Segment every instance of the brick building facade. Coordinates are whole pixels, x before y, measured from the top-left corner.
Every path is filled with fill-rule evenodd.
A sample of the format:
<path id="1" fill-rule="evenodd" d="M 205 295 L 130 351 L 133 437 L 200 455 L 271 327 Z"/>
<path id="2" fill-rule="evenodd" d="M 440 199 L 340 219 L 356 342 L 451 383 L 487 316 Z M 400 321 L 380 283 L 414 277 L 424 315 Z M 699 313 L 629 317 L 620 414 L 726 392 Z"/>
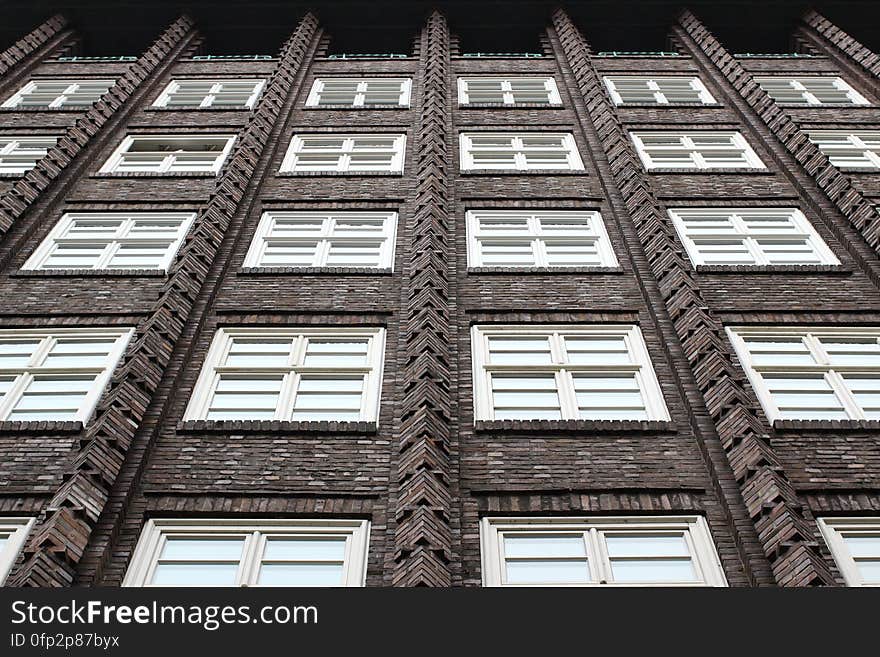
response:
<path id="1" fill-rule="evenodd" d="M 168 26 L 141 57 L 118 59 L 78 57 L 76 31 L 60 16 L 44 23 L 0 55 L 0 326 L 0 554 L 7 585 L 36 587 L 200 583 L 325 583 L 374 586 L 467 586 L 542 583 L 834 586 L 880 583 L 880 58 L 816 12 L 805 15 L 793 36 L 797 54 L 735 56 L 689 11 L 671 26 L 669 53 L 594 53 L 581 26 L 559 10 L 541 32 L 539 54 L 466 54 L 441 13 L 430 15 L 406 56 L 339 56 L 317 17 L 306 15 L 274 57 L 206 57 L 198 26 L 185 16 Z"/>

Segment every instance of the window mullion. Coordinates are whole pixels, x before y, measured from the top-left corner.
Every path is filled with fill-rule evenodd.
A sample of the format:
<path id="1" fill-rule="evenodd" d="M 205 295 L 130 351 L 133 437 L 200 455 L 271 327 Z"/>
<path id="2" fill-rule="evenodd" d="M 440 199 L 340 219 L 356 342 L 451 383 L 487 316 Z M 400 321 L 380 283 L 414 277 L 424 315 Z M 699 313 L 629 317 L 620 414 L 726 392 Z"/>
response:
<path id="1" fill-rule="evenodd" d="M 866 419 L 864 411 L 858 403 L 840 373 L 833 369 L 828 369 L 826 373 L 825 377 L 838 397 L 847 413 L 854 419 L 861 420 Z"/>
<path id="2" fill-rule="evenodd" d="M 593 569 L 593 580 L 601 585 L 610 583 L 612 580 L 612 575 L 610 567 L 610 562 L 604 545 L 604 541 L 597 528 L 591 527 L 588 531 L 589 539 L 591 562 Z"/>

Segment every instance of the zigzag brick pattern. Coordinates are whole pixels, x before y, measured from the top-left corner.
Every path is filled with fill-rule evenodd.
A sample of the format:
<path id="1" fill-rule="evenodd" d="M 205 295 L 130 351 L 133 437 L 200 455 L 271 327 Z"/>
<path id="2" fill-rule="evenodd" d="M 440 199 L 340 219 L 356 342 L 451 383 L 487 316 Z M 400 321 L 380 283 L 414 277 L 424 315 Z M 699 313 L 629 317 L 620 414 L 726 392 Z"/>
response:
<path id="1" fill-rule="evenodd" d="M 809 10 L 804 18 L 804 22 L 834 47 L 842 52 L 867 73 L 880 81 L 880 54 L 875 53 L 817 12 Z"/>
<path id="2" fill-rule="evenodd" d="M 749 514 L 754 523 L 763 549 L 771 564 L 776 582 L 782 586 L 833 585 L 834 579 L 818 549 L 810 524 L 805 517 L 795 491 L 768 441 L 766 429 L 748 393 L 739 383 L 720 321 L 710 313 L 687 260 L 673 238 L 673 231 L 659 210 L 660 204 L 651 188 L 592 62 L 589 46 L 568 16 L 561 10 L 554 14 L 553 23 L 567 60 L 576 78 L 587 109 L 603 143 L 613 176 L 643 244 L 673 323 L 732 467 Z"/>
<path id="3" fill-rule="evenodd" d="M 13 69 L 22 64 L 25 60 L 36 52 L 64 29 L 67 25 L 67 21 L 62 15 L 55 15 L 46 21 L 0 54 L 0 78 Z"/>
<path id="4" fill-rule="evenodd" d="M 25 561 L 9 584 L 21 586 L 68 586 L 73 583 L 78 563 L 107 500 L 138 426 L 159 383 L 232 217 L 243 197 L 286 98 L 317 30 L 317 19 L 309 13 L 301 22 L 292 36 L 281 49 L 279 60 L 258 106 L 239 136 L 226 168 L 197 218 L 169 273 L 169 277 L 147 318 L 137 329 L 124 361 L 117 369 L 65 477 L 65 482 L 54 495 L 24 550 Z M 166 49 L 190 28 L 187 20 L 179 21 L 156 43 Z M 160 56 L 154 53 L 149 59 L 154 67 Z"/>

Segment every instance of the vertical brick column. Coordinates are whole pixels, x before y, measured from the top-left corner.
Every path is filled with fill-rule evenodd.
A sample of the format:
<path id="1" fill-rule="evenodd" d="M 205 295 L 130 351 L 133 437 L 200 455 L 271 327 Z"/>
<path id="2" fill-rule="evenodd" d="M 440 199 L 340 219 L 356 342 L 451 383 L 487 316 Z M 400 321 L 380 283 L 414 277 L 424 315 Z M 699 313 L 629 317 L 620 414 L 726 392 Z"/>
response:
<path id="1" fill-rule="evenodd" d="M 232 218 L 249 188 L 259 183 L 256 172 L 265 148 L 273 143 L 274 131 L 298 73 L 317 32 L 317 18 L 308 13 L 281 50 L 278 63 L 253 114 L 239 135 L 232 153 L 207 202 L 200 211 L 170 270 L 168 279 L 147 318 L 137 328 L 124 360 L 117 369 L 92 421 L 86 429 L 78 452 L 72 459 L 63 484 L 55 494 L 31 535 L 24 551 L 25 563 L 11 578 L 11 584 L 23 586 L 65 586 L 74 583 L 77 567 L 106 505 L 139 425 L 162 379 L 178 340 L 191 317 L 192 310 Z"/>
<path id="2" fill-rule="evenodd" d="M 445 18 L 435 11 L 423 31 L 419 51 L 424 80 L 421 110 L 416 127 L 414 157 L 416 184 L 415 208 L 408 222 L 409 258 L 404 271 L 404 297 L 402 324 L 403 359 L 400 377 L 403 399 L 399 411 L 399 436 L 397 460 L 397 498 L 393 584 L 399 586 L 449 586 L 451 582 L 451 516 L 453 497 L 450 487 L 451 389 L 449 342 L 450 337 L 449 282 L 447 267 L 449 243 L 449 179 L 451 127 L 449 90 L 450 36 Z"/>
<path id="3" fill-rule="evenodd" d="M 769 442 L 767 432 L 748 393 L 739 383 L 721 323 L 709 310 L 689 263 L 673 236 L 673 229 L 665 215 L 593 64 L 589 47 L 569 17 L 561 10 L 554 13 L 553 24 L 566 60 L 575 77 L 590 119 L 598 133 L 616 187 L 634 224 L 676 332 L 712 419 L 762 547 L 778 584 L 786 586 L 833 584 L 834 580 L 817 548 L 811 526 L 804 516 L 796 493 Z"/>
<path id="4" fill-rule="evenodd" d="M 796 36 L 818 51 L 831 57 L 844 70 L 856 75 L 875 95 L 880 94 L 880 55 L 872 51 L 820 14 L 810 9 L 803 17 L 802 25 L 796 31 Z"/>
<path id="5" fill-rule="evenodd" d="M 43 56 L 59 45 L 63 38 L 59 38 L 63 33 L 67 33 L 67 21 L 62 15 L 55 15 L 43 23 L 0 54 L 0 82 L 3 82 L 6 76 L 25 64 L 30 60 Z"/>

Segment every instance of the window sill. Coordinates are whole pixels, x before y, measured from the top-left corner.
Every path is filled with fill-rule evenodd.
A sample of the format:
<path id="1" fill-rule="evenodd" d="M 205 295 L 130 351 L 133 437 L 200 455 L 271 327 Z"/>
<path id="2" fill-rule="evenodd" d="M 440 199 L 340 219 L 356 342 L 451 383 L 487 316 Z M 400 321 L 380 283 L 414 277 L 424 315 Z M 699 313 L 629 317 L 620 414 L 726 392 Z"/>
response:
<path id="1" fill-rule="evenodd" d="M 664 104 L 658 103 L 625 103 L 617 104 L 616 107 L 623 108 L 651 108 L 655 109 L 672 108 L 704 108 L 713 109 L 724 108 L 725 106 L 719 103 L 682 102 L 677 103 L 668 103 Z"/>
<path id="2" fill-rule="evenodd" d="M 796 431 L 880 431 L 880 420 L 786 420 L 778 419 L 773 422 L 773 430 L 781 432 Z"/>
<path id="3" fill-rule="evenodd" d="M 84 424 L 80 421 L 7 421 L 0 421 L 0 434 L 36 434 L 59 433 L 70 434 L 82 432 Z"/>
<path id="4" fill-rule="evenodd" d="M 784 103 L 776 101 L 776 103 L 780 108 L 789 109 L 805 109 L 812 110 L 835 109 L 876 109 L 877 105 L 871 104 L 837 103 L 824 103 L 819 105 L 804 103 Z"/>
<path id="5" fill-rule="evenodd" d="M 389 276 L 394 272 L 389 268 L 343 267 L 244 267 L 238 270 L 238 274 L 247 276 L 256 275 L 325 275 L 329 276 L 338 275 L 377 276 Z"/>
<path id="6" fill-rule="evenodd" d="M 475 431 L 479 433 L 505 433 L 518 432 L 527 433 L 554 434 L 613 433 L 666 433 L 675 431 L 674 427 L 672 422 L 663 420 L 476 420 L 475 425 Z"/>
<path id="7" fill-rule="evenodd" d="M 121 178 L 209 178 L 213 179 L 219 176 L 220 172 L 206 172 L 197 171 L 175 172 L 140 172 L 105 172 L 93 173 L 89 177 L 93 179 L 99 179 L 106 178 L 108 179 Z"/>
<path id="8" fill-rule="evenodd" d="M 88 105 L 70 106 L 63 106 L 54 108 L 39 106 L 13 107 L 0 107 L 0 113 L 14 113 L 18 112 L 27 113 L 82 113 L 88 112 L 94 105 L 94 103 Z"/>
<path id="9" fill-rule="evenodd" d="M 704 169 L 684 168 L 653 168 L 645 169 L 646 173 L 664 175 L 668 174 L 683 175 L 690 175 L 711 174 L 715 175 L 722 174 L 749 175 L 775 175 L 775 172 L 768 169 L 763 169 L 743 167 L 735 167 L 731 168 L 708 168 Z"/>
<path id="10" fill-rule="evenodd" d="M 583 169 L 574 170 L 566 169 L 530 169 L 526 170 L 510 169 L 460 169 L 460 174 L 464 176 L 507 176 L 511 175 L 532 176 L 553 176 L 557 175 L 564 176 L 588 176 L 587 172 Z"/>
<path id="11" fill-rule="evenodd" d="M 624 273 L 623 267 L 601 266 L 557 267 L 484 267 L 469 267 L 466 273 L 470 275 L 496 275 L 500 274 L 505 275 L 571 275 L 594 274 L 620 274 Z"/>
<path id="12" fill-rule="evenodd" d="M 845 174 L 880 174 L 880 167 L 844 167 L 831 164 L 831 166 L 837 168 L 840 173 Z"/>
<path id="13" fill-rule="evenodd" d="M 699 273 L 714 274 L 768 274 L 783 273 L 806 274 L 826 274 L 851 275 L 853 270 L 837 265 L 697 265 L 695 270 Z"/>
<path id="14" fill-rule="evenodd" d="M 10 276 L 18 278 L 52 278 L 93 277 L 156 278 L 165 278 L 168 273 L 164 270 L 140 269 L 71 269 L 67 270 L 19 270 L 11 272 Z"/>
<path id="15" fill-rule="evenodd" d="M 398 178 L 403 176 L 403 171 L 356 171 L 352 172 L 332 171 L 280 171 L 275 175 L 280 178 L 322 177 L 394 177 Z"/>
<path id="16" fill-rule="evenodd" d="M 413 108 L 409 105 L 397 105 L 389 104 L 362 106 L 358 106 L 338 104 L 333 105 L 311 106 L 305 105 L 301 108 L 305 111 L 317 111 L 322 110 L 341 111 L 350 110 L 348 111 L 391 110 L 409 111 Z"/>
<path id="17" fill-rule="evenodd" d="M 178 433 L 214 433 L 225 434 L 237 432 L 258 433 L 324 433 L 361 435 L 366 434 L 375 434 L 378 430 L 377 423 L 364 421 L 292 421 L 270 420 L 189 420 L 178 423 L 177 428 Z"/>
<path id="18" fill-rule="evenodd" d="M 549 110 L 568 109 L 562 104 L 536 103 L 517 103 L 513 104 L 497 103 L 471 103 L 465 104 L 459 103 L 457 108 L 461 110 L 476 109 L 511 109 L 515 110 L 522 109 L 534 109 Z"/>
<path id="19" fill-rule="evenodd" d="M 0 172 L 0 179 L 6 179 L 15 180 L 23 178 L 27 172 L 18 173 L 8 172 Z"/>
<path id="20" fill-rule="evenodd" d="M 252 112 L 254 108 L 239 106 L 216 106 L 203 107 L 196 105 L 179 105 L 171 107 L 156 107 L 152 106 L 144 108 L 143 111 L 148 112 L 170 112 L 181 111 L 185 112 L 202 111 L 246 113 Z"/>

